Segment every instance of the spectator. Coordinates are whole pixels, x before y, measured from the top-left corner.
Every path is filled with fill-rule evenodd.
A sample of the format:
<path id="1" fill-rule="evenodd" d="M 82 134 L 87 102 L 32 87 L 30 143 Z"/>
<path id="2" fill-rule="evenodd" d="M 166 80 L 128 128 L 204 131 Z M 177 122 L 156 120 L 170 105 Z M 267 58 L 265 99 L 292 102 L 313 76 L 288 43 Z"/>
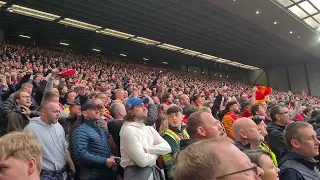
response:
<path id="1" fill-rule="evenodd" d="M 88 101 L 90 102 L 85 103 L 81 108 L 84 120 L 83 124 L 73 132 L 72 137 L 73 150 L 74 154 L 74 159 L 78 170 L 77 172 L 76 179 L 82 180 L 83 179 L 100 179 L 111 180 L 115 177 L 112 168 L 116 166 L 116 162 L 120 159 L 111 155 L 110 146 L 107 138 L 105 133 L 99 127 L 97 121 L 100 117 L 98 106 L 92 102 Z"/>
<path id="2" fill-rule="evenodd" d="M 168 92 L 164 93 L 161 99 L 163 100 L 161 102 L 164 104 L 168 105 L 172 104 L 174 99 L 172 94 Z"/>
<path id="3" fill-rule="evenodd" d="M 220 122 L 213 117 L 211 113 L 209 113 L 200 111 L 192 114 L 189 118 L 187 126 L 187 131 L 190 137 L 190 139 L 182 139 L 180 142 L 180 150 L 184 150 L 186 148 L 190 145 L 198 141 L 212 138 L 216 138 L 221 137 L 226 135 L 225 131 Z"/>
<path id="4" fill-rule="evenodd" d="M 249 158 L 235 146 L 234 146 L 229 138 L 225 137 L 218 138 L 214 138 L 201 141 L 195 143 L 191 145 L 184 150 L 180 152 L 177 161 L 176 168 L 174 172 L 174 180 L 194 180 L 195 178 L 198 180 L 219 179 L 223 179 L 227 178 L 230 180 L 237 180 L 241 179 L 252 180 L 260 180 L 264 173 L 262 169 L 256 165 L 251 163 Z M 194 158 L 196 153 L 197 157 L 198 158 Z"/>
<path id="5" fill-rule="evenodd" d="M 31 105 L 31 100 L 30 95 L 27 91 L 21 90 L 14 94 L 15 106 L 12 112 L 9 113 L 6 117 L 8 123 L 7 130 L 8 133 L 14 131 L 19 131 L 23 130 L 26 125 L 28 125 L 29 121 L 29 118 L 31 118 L 35 115 L 38 115 L 36 114 L 32 114 L 31 110 L 29 108 Z"/>
<path id="6" fill-rule="evenodd" d="M 260 145 L 263 140 L 263 137 L 261 133 L 261 127 L 257 125 L 256 124 L 255 122 L 248 118 L 238 118 L 233 124 L 232 129 L 236 139 L 235 144 L 241 151 L 251 149 L 256 149 L 260 148 Z"/>
<path id="7" fill-rule="evenodd" d="M 124 178 L 127 179 L 130 175 L 130 179 L 140 179 L 148 177 L 151 179 L 155 178 L 161 175 L 162 172 L 156 171 L 156 161 L 159 155 L 163 155 L 171 152 L 171 149 L 168 143 L 160 136 L 156 130 L 149 126 L 145 126 L 144 121 L 146 120 L 148 111 L 144 105 L 148 103 L 149 99 L 147 98 L 142 99 L 134 98 L 130 98 L 126 103 L 126 108 L 127 114 L 124 118 L 125 121 L 121 129 L 120 134 L 121 165 L 124 169 Z"/>
<path id="8" fill-rule="evenodd" d="M 185 106 L 190 104 L 190 100 L 189 96 L 185 95 L 187 94 L 183 94 L 179 97 L 180 107 L 182 108 L 186 107 Z"/>
<path id="9" fill-rule="evenodd" d="M 109 132 L 112 136 L 116 146 L 117 150 L 117 156 L 121 157 L 120 152 L 120 138 L 119 134 L 122 126 L 124 122 L 124 118 L 126 115 L 126 111 L 125 106 L 121 103 L 113 103 L 110 108 L 110 112 L 114 120 L 110 121 L 108 124 L 108 128 Z"/>
<path id="10" fill-rule="evenodd" d="M 227 135 L 232 139 L 234 140 L 235 139 L 235 135 L 234 135 L 232 130 L 232 126 L 235 120 L 239 119 L 241 117 L 237 114 L 239 114 L 239 106 L 238 102 L 234 101 L 230 101 L 226 106 L 226 110 L 227 112 L 224 116 L 221 122 L 226 130 Z"/>
<path id="11" fill-rule="evenodd" d="M 307 121 L 311 120 L 311 115 L 313 111 L 313 109 L 309 107 L 308 107 L 304 109 L 303 112 L 304 121 Z"/>
<path id="12" fill-rule="evenodd" d="M 261 129 L 261 134 L 263 137 L 264 138 L 268 135 L 267 128 L 268 127 L 265 122 L 264 119 L 265 121 L 265 116 L 253 116 L 252 119 Z M 272 159 L 275 166 L 278 167 L 277 157 L 276 156 L 271 150 L 267 144 L 263 141 L 262 141 L 260 145 L 260 148 L 265 151 L 267 151 L 270 155 L 271 159 Z"/>
<path id="13" fill-rule="evenodd" d="M 317 162 L 312 158 L 319 155 L 319 147 L 320 143 L 313 128 L 310 124 L 303 122 L 294 122 L 286 126 L 284 133 L 284 139 L 287 146 L 288 150 L 284 153 L 279 162 L 280 172 L 279 176 L 281 180 L 303 180 L 308 179 L 313 180 L 317 180 L 320 178 L 320 174 L 317 166 Z"/>
<path id="14" fill-rule="evenodd" d="M 186 105 L 183 109 L 183 114 L 185 115 L 182 122 L 185 124 L 187 124 L 188 120 L 188 119 L 192 113 L 193 114 L 194 112 L 198 112 L 196 111 L 200 110 L 193 105 L 189 104 L 190 105 Z"/>
<path id="15" fill-rule="evenodd" d="M 168 129 L 165 130 L 163 134 L 163 138 L 167 141 L 171 148 L 171 153 L 167 154 L 166 153 L 163 157 L 165 165 L 165 173 L 168 180 L 172 179 L 171 174 L 171 173 L 177 154 L 180 150 L 180 140 L 189 139 L 189 136 L 186 130 L 186 126 L 182 126 L 182 121 L 183 117 L 182 110 L 179 106 L 176 105 L 171 107 L 167 109 L 168 125 Z"/>
<path id="16" fill-rule="evenodd" d="M 40 142 L 36 139 L 34 135 L 24 132 L 14 132 L 4 136 L 0 138 L 0 180 L 40 180 L 39 176 L 41 171 L 42 163 L 42 154 Z"/>
<path id="17" fill-rule="evenodd" d="M 283 133 L 286 126 L 292 122 L 289 118 L 289 112 L 287 107 L 279 105 L 276 105 L 270 109 L 270 116 L 272 120 L 272 122 L 268 124 L 267 132 L 268 130 L 267 143 L 269 144 L 270 148 L 277 158 L 278 163 L 280 158 L 281 153 L 286 147 L 285 143 L 283 139 Z"/>
<path id="18" fill-rule="evenodd" d="M 262 176 L 262 180 L 277 180 L 279 179 L 278 174 L 280 170 L 278 167 L 273 164 L 272 157 L 270 153 L 266 151 L 257 149 L 259 150 L 247 150 L 243 152 L 250 158 L 250 159 L 252 163 L 257 164 L 257 166 L 263 169 L 264 171 L 264 175 Z"/>
<path id="19" fill-rule="evenodd" d="M 40 175 L 41 179 L 46 179 L 55 178 L 64 179 L 68 175 L 67 170 L 67 164 L 73 173 L 75 173 L 75 168 L 67 147 L 67 143 L 65 137 L 65 133 L 63 127 L 58 123 L 58 119 L 60 111 L 60 107 L 58 103 L 50 101 L 42 101 L 40 108 L 40 117 L 36 117 L 31 120 L 29 124 L 25 128 L 25 130 L 33 133 L 41 143 L 42 147 L 43 157 L 42 155 L 43 163 L 43 167 Z M 55 136 L 57 138 L 51 138 Z"/>

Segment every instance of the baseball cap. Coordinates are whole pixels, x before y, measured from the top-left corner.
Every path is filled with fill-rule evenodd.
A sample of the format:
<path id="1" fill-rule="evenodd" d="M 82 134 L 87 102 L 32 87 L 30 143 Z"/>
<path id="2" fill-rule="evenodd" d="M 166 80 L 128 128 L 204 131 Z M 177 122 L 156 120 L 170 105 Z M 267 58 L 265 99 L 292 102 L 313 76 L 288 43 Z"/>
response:
<path id="1" fill-rule="evenodd" d="M 149 100 L 148 98 L 140 98 L 142 99 L 136 98 L 130 98 L 126 103 L 126 111 L 129 111 L 130 110 L 135 106 L 142 104 L 142 103 L 146 104 L 150 101 Z"/>
<path id="2" fill-rule="evenodd" d="M 70 106 L 70 107 L 75 106 L 81 106 L 79 102 L 75 101 L 71 102 L 67 102 L 66 104 Z"/>
<path id="3" fill-rule="evenodd" d="M 86 103 L 82 105 L 81 110 L 81 111 L 85 111 L 89 109 L 97 109 L 98 107 L 99 106 L 95 104 L 91 101 L 90 101 L 86 102 Z"/>

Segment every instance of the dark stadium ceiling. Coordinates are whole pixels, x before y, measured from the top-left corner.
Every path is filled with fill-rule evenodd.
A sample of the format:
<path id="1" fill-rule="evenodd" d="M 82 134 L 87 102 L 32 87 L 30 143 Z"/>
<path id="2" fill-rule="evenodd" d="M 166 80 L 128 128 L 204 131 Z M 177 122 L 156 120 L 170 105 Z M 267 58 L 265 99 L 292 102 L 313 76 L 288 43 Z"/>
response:
<path id="1" fill-rule="evenodd" d="M 311 29 L 299 21 L 284 9 L 279 8 L 278 4 L 274 3 L 269 0 L 143 0 L 79 0 L 75 1 L 69 0 L 10 0 L 6 0 L 2 5 L 0 13 L 0 28 L 4 29 L 9 39 L 19 38 L 18 34 L 29 36 L 38 42 L 53 44 L 66 43 L 77 49 L 94 49 L 106 52 L 120 53 L 137 58 L 169 62 L 176 61 L 182 64 L 197 65 L 204 67 L 215 67 L 235 69 L 239 66 L 246 69 L 263 68 L 288 64 L 307 63 L 318 62 L 320 55 L 317 34 Z M 31 17 L 33 13 L 45 16 L 47 21 L 41 20 L 19 15 L 23 14 Z M 31 11 L 25 7 L 51 14 Z M 78 28 L 70 27 L 77 23 Z M 106 35 L 117 36 L 121 39 L 112 37 Z M 84 24 L 73 20 L 89 23 Z M 208 55 L 200 55 L 199 52 Z M 144 39 L 139 37 L 149 38 Z M 165 44 L 175 45 L 170 46 Z"/>

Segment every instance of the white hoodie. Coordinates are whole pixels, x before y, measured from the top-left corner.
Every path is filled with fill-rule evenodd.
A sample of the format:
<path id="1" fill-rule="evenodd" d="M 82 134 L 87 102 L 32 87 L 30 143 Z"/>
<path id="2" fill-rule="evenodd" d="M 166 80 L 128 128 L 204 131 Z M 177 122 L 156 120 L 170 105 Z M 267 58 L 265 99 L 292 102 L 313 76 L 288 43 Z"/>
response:
<path id="1" fill-rule="evenodd" d="M 158 155 L 163 155 L 171 152 L 171 148 L 169 144 L 163 139 L 155 129 L 142 123 L 133 122 L 129 122 L 125 121 L 119 133 L 120 137 L 121 166 L 124 168 L 131 165 L 137 165 L 141 167 L 151 166 L 155 165 Z M 147 153 L 143 150 L 146 149 Z"/>

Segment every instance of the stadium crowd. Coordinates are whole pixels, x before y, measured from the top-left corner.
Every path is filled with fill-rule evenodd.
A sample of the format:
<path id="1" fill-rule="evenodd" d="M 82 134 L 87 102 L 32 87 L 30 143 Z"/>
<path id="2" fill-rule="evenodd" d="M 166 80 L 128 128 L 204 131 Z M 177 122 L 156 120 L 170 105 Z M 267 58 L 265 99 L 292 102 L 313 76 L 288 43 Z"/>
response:
<path id="1" fill-rule="evenodd" d="M 308 96 L 303 92 L 299 94 L 275 90 L 265 86 L 255 86 L 222 78 L 211 77 L 197 74 L 130 63 L 118 60 L 110 60 L 102 56 L 91 56 L 79 55 L 67 50 L 49 50 L 43 47 L 1 43 L 0 48 L 0 137 L 0 180 L 114 180 L 118 179 L 133 180 L 205 180 L 209 179 L 248 180 L 313 180 L 320 179 L 320 173 L 318 169 L 320 126 L 320 98 L 313 96 Z"/>

